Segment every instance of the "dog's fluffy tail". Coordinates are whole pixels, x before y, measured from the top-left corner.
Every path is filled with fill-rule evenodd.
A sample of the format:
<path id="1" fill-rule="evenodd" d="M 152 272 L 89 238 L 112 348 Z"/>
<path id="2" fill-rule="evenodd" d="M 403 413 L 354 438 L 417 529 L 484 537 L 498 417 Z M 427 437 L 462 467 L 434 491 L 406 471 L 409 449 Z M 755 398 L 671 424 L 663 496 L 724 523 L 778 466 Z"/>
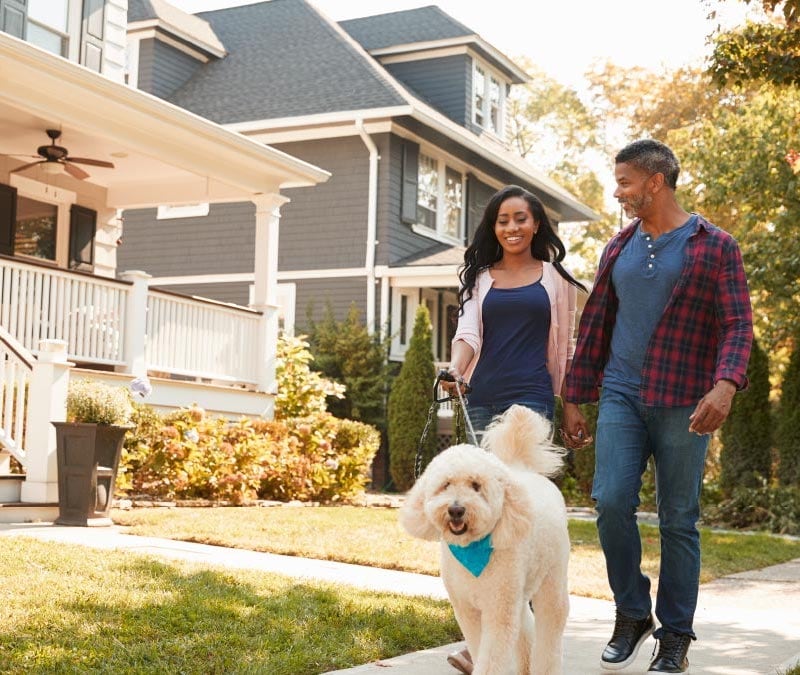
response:
<path id="1" fill-rule="evenodd" d="M 562 470 L 564 463 L 564 451 L 550 443 L 552 425 L 547 418 L 522 405 L 513 405 L 487 428 L 481 444 L 508 465 L 517 465 L 549 477 L 555 476 Z"/>

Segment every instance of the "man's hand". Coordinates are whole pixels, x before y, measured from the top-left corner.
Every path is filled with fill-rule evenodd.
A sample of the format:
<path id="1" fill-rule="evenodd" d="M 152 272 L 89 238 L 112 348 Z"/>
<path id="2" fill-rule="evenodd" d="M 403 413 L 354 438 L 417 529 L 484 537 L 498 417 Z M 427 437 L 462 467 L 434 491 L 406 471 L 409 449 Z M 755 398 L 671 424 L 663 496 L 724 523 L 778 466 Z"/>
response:
<path id="1" fill-rule="evenodd" d="M 713 433 L 723 424 L 731 409 L 733 398 L 736 392 L 736 386 L 731 380 L 720 380 L 699 402 L 694 411 L 690 416 L 689 431 L 701 435 Z"/>
<path id="2" fill-rule="evenodd" d="M 589 434 L 588 427 L 585 419 L 577 404 L 564 401 L 563 406 L 563 417 L 562 426 L 560 430 L 561 436 L 565 446 L 571 449 L 580 449 L 591 443 L 593 439 Z"/>

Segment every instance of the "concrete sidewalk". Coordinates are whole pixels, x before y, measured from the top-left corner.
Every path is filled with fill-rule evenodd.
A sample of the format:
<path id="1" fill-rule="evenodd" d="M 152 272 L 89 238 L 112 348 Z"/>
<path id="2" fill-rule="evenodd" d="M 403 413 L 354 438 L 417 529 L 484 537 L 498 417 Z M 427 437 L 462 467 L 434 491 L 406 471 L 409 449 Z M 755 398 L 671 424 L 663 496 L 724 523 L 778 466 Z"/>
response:
<path id="1" fill-rule="evenodd" d="M 800 564 L 799 560 L 761 570 L 732 575 L 701 586 L 695 624 L 698 640 L 689 651 L 690 672 L 696 675 L 774 675 L 800 663 Z M 320 580 L 379 591 L 447 598 L 439 578 L 402 572 L 161 539 L 128 535 L 116 527 L 66 527 L 40 524 L 0 525 L 0 536 L 27 536 L 46 541 L 77 544 L 106 549 L 118 549 L 170 559 L 187 560 L 221 567 L 267 571 L 304 579 Z M 564 675 L 586 675 L 600 673 L 599 656 L 612 630 L 614 610 L 611 602 L 573 596 L 565 638 Z M 339 675 L 452 675 L 457 672 L 445 662 L 446 653 L 462 645 L 457 643 L 335 672 Z M 654 643 L 651 639 L 642 647 L 636 661 L 624 673 L 646 673 Z"/>

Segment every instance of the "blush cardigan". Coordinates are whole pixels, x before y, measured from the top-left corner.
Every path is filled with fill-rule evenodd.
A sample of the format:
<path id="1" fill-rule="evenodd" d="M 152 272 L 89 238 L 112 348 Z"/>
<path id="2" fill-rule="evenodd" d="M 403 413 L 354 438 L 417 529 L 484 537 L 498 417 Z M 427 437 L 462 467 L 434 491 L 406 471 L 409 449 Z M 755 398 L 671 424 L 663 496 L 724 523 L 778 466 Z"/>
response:
<path id="1" fill-rule="evenodd" d="M 547 368 L 552 380 L 553 390 L 556 395 L 560 395 L 566 372 L 567 362 L 572 359 L 575 349 L 575 325 L 577 298 L 576 288 L 564 279 L 551 263 L 544 262 L 541 282 L 549 298 L 551 310 L 551 318 L 547 349 Z M 483 327 L 482 320 L 482 303 L 494 282 L 490 269 L 485 269 L 478 274 L 471 298 L 465 302 L 452 343 L 460 339 L 473 349 L 474 355 L 462 376 L 468 382 L 480 357 Z"/>

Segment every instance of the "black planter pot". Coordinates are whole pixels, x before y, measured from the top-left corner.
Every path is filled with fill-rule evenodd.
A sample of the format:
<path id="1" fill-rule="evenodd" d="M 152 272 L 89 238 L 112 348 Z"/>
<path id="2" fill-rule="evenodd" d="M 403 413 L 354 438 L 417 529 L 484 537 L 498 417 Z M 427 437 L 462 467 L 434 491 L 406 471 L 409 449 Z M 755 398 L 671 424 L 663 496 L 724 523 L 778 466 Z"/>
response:
<path id="1" fill-rule="evenodd" d="M 52 422 L 56 430 L 59 508 L 59 516 L 54 523 L 62 525 L 83 526 L 112 524 L 109 516 L 125 434 L 131 427 L 89 423 Z"/>

